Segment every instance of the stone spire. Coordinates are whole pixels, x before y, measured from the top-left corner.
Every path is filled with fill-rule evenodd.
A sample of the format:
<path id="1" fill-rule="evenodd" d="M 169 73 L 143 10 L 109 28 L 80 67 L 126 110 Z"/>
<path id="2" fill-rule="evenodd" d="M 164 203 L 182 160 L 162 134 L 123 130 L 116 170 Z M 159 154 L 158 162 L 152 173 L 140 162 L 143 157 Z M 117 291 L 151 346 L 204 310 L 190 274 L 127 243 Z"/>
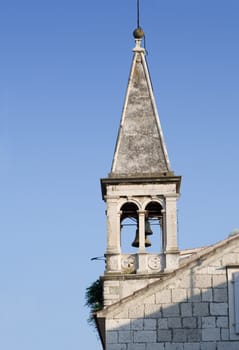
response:
<path id="1" fill-rule="evenodd" d="M 134 54 L 126 95 L 114 156 L 110 177 L 131 177 L 172 175 L 169 161 L 157 110 L 145 55 L 145 49 L 140 45 L 145 32 L 140 27 L 134 31 L 134 36 L 136 45 L 133 50 Z"/>

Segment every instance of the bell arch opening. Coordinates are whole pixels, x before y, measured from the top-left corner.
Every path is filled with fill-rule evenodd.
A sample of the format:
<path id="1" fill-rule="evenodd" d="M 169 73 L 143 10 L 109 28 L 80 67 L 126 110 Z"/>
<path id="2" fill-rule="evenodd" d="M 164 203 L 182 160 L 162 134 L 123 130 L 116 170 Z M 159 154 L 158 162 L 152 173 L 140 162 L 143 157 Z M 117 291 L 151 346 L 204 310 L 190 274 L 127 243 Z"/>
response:
<path id="1" fill-rule="evenodd" d="M 131 202 L 127 202 L 122 205 L 120 210 L 121 212 L 120 225 L 121 225 L 120 229 L 121 239 L 121 250 L 124 254 L 125 252 L 130 253 L 135 253 L 135 249 L 132 245 L 133 240 L 134 242 L 136 232 L 138 225 L 138 212 L 139 208 L 138 207 L 135 203 Z"/>
<path id="2" fill-rule="evenodd" d="M 157 252 L 162 251 L 162 242 L 163 220 L 163 209 L 162 205 L 158 202 L 154 201 L 151 201 L 146 205 L 145 210 L 145 237 L 147 237 L 147 241 L 149 241 L 151 245 L 148 247 L 147 251 L 152 252 Z"/>
<path id="3" fill-rule="evenodd" d="M 139 239 L 139 209 L 138 205 L 132 202 L 127 202 L 122 205 L 120 209 L 121 213 L 120 224 L 120 241 L 121 249 L 122 253 L 136 253 L 140 245 Z M 157 253 L 162 251 L 162 242 L 163 220 L 163 207 L 159 202 L 155 201 L 151 201 L 145 206 L 144 213 L 144 241 L 146 252 L 152 252 Z"/>

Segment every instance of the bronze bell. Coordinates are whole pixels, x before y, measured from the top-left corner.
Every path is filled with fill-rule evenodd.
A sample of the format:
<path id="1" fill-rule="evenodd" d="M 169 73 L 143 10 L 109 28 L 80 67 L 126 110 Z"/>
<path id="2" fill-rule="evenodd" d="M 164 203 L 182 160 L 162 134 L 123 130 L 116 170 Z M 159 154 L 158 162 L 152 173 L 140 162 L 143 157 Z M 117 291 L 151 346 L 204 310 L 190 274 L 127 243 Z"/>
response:
<path id="1" fill-rule="evenodd" d="M 139 231 L 140 230 L 136 229 L 136 233 L 134 241 L 132 242 L 132 246 L 138 248 L 139 246 Z M 150 241 L 149 241 L 146 232 L 145 235 L 145 247 L 150 247 L 151 245 Z"/>
<path id="2" fill-rule="evenodd" d="M 153 233 L 153 230 L 152 232 L 149 220 L 145 220 L 145 236 L 150 235 L 154 234 Z"/>

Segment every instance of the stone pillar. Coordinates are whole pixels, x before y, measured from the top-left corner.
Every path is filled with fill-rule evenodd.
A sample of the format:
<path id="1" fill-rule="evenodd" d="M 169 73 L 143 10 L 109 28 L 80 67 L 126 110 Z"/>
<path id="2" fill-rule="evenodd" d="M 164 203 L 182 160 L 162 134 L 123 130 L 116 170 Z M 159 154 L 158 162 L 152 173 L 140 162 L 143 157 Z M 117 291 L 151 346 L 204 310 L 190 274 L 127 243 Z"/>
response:
<path id="1" fill-rule="evenodd" d="M 120 244 L 120 212 L 117 211 L 118 205 L 118 198 L 110 197 L 111 198 L 107 198 L 107 245 L 106 254 L 112 254 L 117 253 L 118 255 L 121 251 Z"/>
<path id="2" fill-rule="evenodd" d="M 176 269 L 178 266 L 178 257 L 179 257 L 177 233 L 177 209 L 176 205 L 177 199 L 177 195 L 175 195 L 166 197 L 165 219 L 163 248 L 164 250 L 164 264 L 165 270 L 170 271 Z"/>
<path id="3" fill-rule="evenodd" d="M 165 209 L 163 209 L 161 210 L 162 216 L 162 220 L 160 221 L 162 221 L 160 226 L 161 228 L 161 251 L 164 252 L 166 248 L 166 213 Z"/>
<path id="4" fill-rule="evenodd" d="M 121 258 L 120 235 L 120 218 L 121 212 L 118 212 L 118 197 L 106 197 L 107 205 L 107 247 L 105 257 L 106 255 L 106 273 L 112 273 L 121 272 L 121 263 L 120 265 Z"/>
<path id="5" fill-rule="evenodd" d="M 147 254 L 145 248 L 145 215 L 146 211 L 142 210 L 140 210 L 138 211 L 139 231 L 139 248 L 137 256 L 138 262 L 138 264 L 137 273 L 145 273 L 147 269 Z"/>
<path id="6" fill-rule="evenodd" d="M 138 218 L 139 226 L 138 224 L 139 234 L 139 248 L 138 252 L 141 253 L 145 253 L 145 211 L 143 210 L 139 210 L 138 213 Z"/>
<path id="7" fill-rule="evenodd" d="M 176 195 L 171 197 L 166 197 L 166 243 L 165 250 L 168 251 L 173 251 L 178 250 L 177 235 L 177 210 L 176 203 L 177 199 Z"/>

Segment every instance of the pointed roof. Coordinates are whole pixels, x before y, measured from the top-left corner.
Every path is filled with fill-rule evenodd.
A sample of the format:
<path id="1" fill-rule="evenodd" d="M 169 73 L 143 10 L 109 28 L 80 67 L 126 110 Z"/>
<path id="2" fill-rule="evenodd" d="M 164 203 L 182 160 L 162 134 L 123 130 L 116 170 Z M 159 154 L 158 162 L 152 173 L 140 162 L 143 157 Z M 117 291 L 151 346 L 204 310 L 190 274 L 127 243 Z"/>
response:
<path id="1" fill-rule="evenodd" d="M 171 172 L 170 165 L 155 102 L 152 86 L 145 56 L 145 49 L 141 47 L 141 38 L 135 37 L 136 47 L 133 49 L 134 55 L 126 95 L 121 122 L 118 134 L 110 177 L 157 176 Z"/>

